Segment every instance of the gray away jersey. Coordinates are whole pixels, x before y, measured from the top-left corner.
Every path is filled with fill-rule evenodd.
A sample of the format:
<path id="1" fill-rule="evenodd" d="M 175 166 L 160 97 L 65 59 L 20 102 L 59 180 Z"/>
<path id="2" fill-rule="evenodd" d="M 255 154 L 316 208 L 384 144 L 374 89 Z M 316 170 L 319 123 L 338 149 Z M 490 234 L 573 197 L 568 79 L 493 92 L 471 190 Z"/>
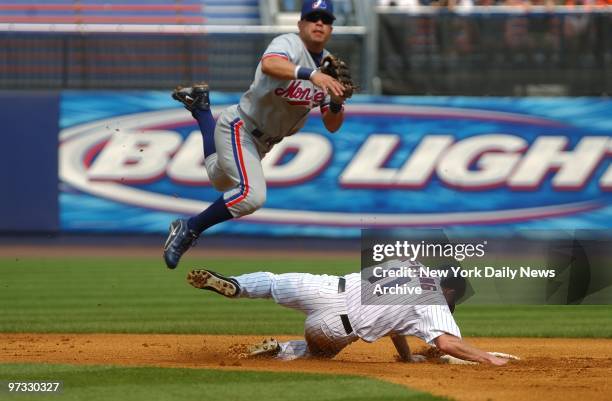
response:
<path id="1" fill-rule="evenodd" d="M 460 331 L 452 315 L 442 292 L 439 278 L 418 276 L 414 278 L 404 277 L 375 277 L 371 269 L 365 272 L 363 282 L 361 273 L 346 275 L 346 294 L 347 308 L 349 320 L 357 335 L 365 341 L 372 342 L 384 336 L 393 334 L 419 337 L 426 342 L 430 343 L 439 336 L 445 333 L 461 337 Z M 423 265 L 417 262 L 393 260 L 379 264 L 386 270 L 396 270 L 410 265 L 414 270 Z M 384 288 L 398 288 L 399 286 L 405 289 L 421 287 L 421 294 L 409 293 L 388 295 L 384 293 Z"/>
<path id="2" fill-rule="evenodd" d="M 284 137 L 295 133 L 304 126 L 309 112 L 313 108 L 329 104 L 329 96 L 326 97 L 323 91 L 307 80 L 279 80 L 263 73 L 260 62 L 257 67 L 254 80 L 249 89 L 241 98 L 239 105 L 241 113 L 245 118 L 247 130 L 251 131 L 256 128 L 265 134 L 260 140 L 264 145 L 267 141 L 272 144 L 278 142 Z M 271 57 L 278 57 L 286 59 L 297 65 L 314 69 L 318 68 L 312 57 L 297 34 L 289 33 L 274 38 L 264 53 L 261 60 Z M 323 58 L 330 53 L 324 50 Z"/>

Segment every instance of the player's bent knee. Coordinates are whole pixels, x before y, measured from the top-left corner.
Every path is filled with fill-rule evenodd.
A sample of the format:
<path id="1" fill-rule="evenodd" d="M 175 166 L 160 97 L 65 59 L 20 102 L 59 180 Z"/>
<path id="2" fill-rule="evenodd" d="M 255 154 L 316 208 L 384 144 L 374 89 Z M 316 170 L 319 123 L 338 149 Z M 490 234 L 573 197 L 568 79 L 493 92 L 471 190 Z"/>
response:
<path id="1" fill-rule="evenodd" d="M 250 203 L 252 204 L 254 209 L 256 210 L 260 208 L 265 204 L 267 196 L 265 190 L 260 190 L 258 191 L 254 191 L 249 198 Z"/>
<path id="2" fill-rule="evenodd" d="M 253 213 L 259 209 L 263 206 L 266 200 L 266 190 L 262 191 L 253 191 L 248 194 L 245 200 L 243 210 L 245 214 L 249 214 Z"/>
<path id="3" fill-rule="evenodd" d="M 262 191 L 253 191 L 252 186 L 248 190 L 247 195 L 240 202 L 233 205 L 232 210 L 233 215 L 236 217 L 244 216 L 253 213 L 262 207 L 266 200 L 266 193 L 265 189 Z"/>

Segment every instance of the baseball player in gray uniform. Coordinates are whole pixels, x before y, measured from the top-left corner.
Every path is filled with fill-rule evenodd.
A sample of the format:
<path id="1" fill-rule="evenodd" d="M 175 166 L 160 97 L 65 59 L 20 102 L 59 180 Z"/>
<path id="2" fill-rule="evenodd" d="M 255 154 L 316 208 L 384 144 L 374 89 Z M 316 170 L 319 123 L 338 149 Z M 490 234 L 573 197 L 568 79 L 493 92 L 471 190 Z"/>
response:
<path id="1" fill-rule="evenodd" d="M 393 295 L 389 298 L 381 297 L 373 288 L 391 287 L 399 282 L 395 277 L 378 278 L 365 272 L 350 274 L 343 277 L 302 273 L 275 274 L 267 272 L 258 272 L 231 277 L 226 277 L 213 271 L 201 269 L 191 271 L 187 277 L 188 283 L 199 289 L 210 290 L 231 298 L 272 298 L 278 304 L 302 311 L 306 314 L 305 325 L 305 339 L 280 343 L 273 339 L 267 340 L 252 349 L 253 353 L 273 353 L 277 359 L 288 360 L 310 357 L 332 358 L 348 345 L 360 339 L 370 343 L 386 336 L 391 337 L 401 361 L 407 362 L 423 360 L 421 355 L 411 355 L 405 336 L 415 336 L 436 347 L 445 353 L 461 360 L 503 365 L 509 360 L 478 349 L 462 340 L 460 331 L 453 317 L 455 302 L 463 296 L 466 286 L 465 279 L 458 277 L 437 278 L 431 277 L 403 278 L 404 289 L 420 287 L 420 291 L 408 291 L 403 295 Z M 385 269 L 395 269 L 406 262 L 393 260 L 385 263 Z M 416 262 L 413 267 L 423 266 Z"/>
<path id="2" fill-rule="evenodd" d="M 203 136 L 205 161 L 205 168 L 214 187 L 224 194 L 199 215 L 186 219 L 178 219 L 171 223 L 168 237 L 164 246 L 164 259 L 168 268 L 176 268 L 181 257 L 204 230 L 221 222 L 250 214 L 261 208 L 266 199 L 266 184 L 260 161 L 271 148 L 285 137 L 295 134 L 303 127 L 312 108 L 319 107 L 325 127 L 331 132 L 337 131 L 343 122 L 344 87 L 339 81 L 319 70 L 322 59 L 329 54 L 323 46 L 330 40 L 334 18 L 331 0 L 306 0 L 303 5 L 301 19 L 298 23 L 299 34 L 286 34 L 276 37 L 269 45 L 258 64 L 253 82 L 249 89 L 241 98 L 239 104 L 225 109 L 216 123 L 211 113 L 207 84 L 199 84 L 174 90 L 173 97 L 184 104 L 198 122 Z"/>

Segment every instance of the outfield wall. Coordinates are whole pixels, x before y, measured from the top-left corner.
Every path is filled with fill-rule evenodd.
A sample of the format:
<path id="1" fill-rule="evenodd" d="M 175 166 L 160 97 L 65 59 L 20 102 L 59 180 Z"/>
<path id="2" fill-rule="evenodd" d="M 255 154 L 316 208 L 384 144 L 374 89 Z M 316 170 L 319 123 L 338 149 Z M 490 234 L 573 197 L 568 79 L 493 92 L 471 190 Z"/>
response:
<path id="1" fill-rule="evenodd" d="M 592 98 L 476 98 L 454 97 L 384 97 L 358 96 L 349 102 L 344 127 L 336 134 L 326 133 L 316 110 L 300 134 L 285 139 L 263 161 L 269 186 L 266 207 L 250 216 L 212 228 L 210 233 L 289 236 L 357 237 L 361 227 L 444 227 L 459 233 L 495 232 L 504 234 L 533 229 L 608 229 L 612 227 L 612 174 L 608 156 L 612 147 L 612 101 Z M 162 92 L 67 92 L 34 96 L 17 101 L 5 92 L 1 98 L 6 139 L 11 139 L 3 149 L 3 172 L 10 172 L 11 179 L 3 178 L 1 231 L 19 230 L 24 217 L 41 231 L 164 233 L 173 217 L 197 213 L 220 195 L 211 187 L 202 165 L 201 137 L 192 116 Z M 238 94 L 212 93 L 215 114 L 238 100 Z M 49 104 L 30 103 L 43 100 Z"/>
<path id="2" fill-rule="evenodd" d="M 0 115 L 2 144 L 0 148 L 0 231 L 23 232 L 53 232 L 59 230 L 58 153 L 59 106 L 60 106 L 59 94 L 47 92 L 30 92 L 26 94 L 16 91 L 0 92 Z"/>

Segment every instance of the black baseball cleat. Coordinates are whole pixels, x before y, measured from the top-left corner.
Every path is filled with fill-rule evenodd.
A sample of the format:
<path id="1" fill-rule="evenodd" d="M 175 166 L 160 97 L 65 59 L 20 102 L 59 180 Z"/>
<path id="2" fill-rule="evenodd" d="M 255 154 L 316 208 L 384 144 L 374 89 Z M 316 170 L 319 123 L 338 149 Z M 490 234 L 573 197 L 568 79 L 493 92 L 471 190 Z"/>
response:
<path id="1" fill-rule="evenodd" d="M 201 269 L 193 270 L 187 274 L 187 281 L 194 287 L 200 289 L 213 291 L 230 298 L 239 296 L 240 292 L 240 285 L 235 279 L 226 277 L 218 273 L 209 270 Z"/>
<path id="2" fill-rule="evenodd" d="M 169 233 L 164 246 L 164 253 L 163 253 L 165 262 L 168 268 L 173 269 L 177 266 L 181 257 L 191 246 L 195 245 L 195 241 L 198 237 L 197 233 L 189 229 L 187 224 L 187 220 L 183 219 L 177 219 L 170 224 Z"/>
<path id="3" fill-rule="evenodd" d="M 210 110 L 209 89 L 208 83 L 196 83 L 189 87 L 177 86 L 172 93 L 172 97 L 183 104 L 186 109 L 192 112 L 195 110 Z"/>

